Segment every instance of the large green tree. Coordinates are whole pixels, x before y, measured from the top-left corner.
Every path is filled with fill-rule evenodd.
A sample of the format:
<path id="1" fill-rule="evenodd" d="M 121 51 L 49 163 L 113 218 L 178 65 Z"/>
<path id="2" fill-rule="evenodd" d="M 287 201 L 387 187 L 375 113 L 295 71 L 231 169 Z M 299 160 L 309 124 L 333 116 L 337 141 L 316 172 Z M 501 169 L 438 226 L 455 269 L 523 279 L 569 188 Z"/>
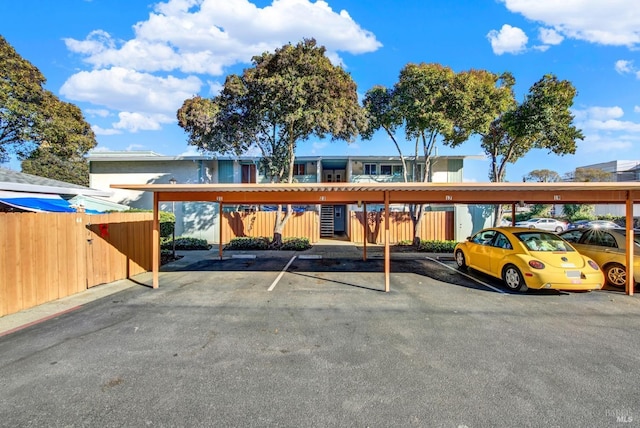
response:
<path id="1" fill-rule="evenodd" d="M 88 185 L 88 165 L 84 156 L 92 148 L 96 146 L 95 135 L 84 118 L 80 109 L 75 105 L 61 101 L 54 94 L 43 87 L 45 79 L 41 72 L 28 61 L 21 57 L 7 41 L 0 36 L 0 161 L 7 161 L 12 154 L 22 161 L 23 172 L 83 185 Z"/>
<path id="2" fill-rule="evenodd" d="M 524 178 L 525 181 L 536 182 L 557 182 L 561 181 L 560 175 L 555 171 L 547 169 L 536 169 L 528 173 Z"/>
<path id="3" fill-rule="evenodd" d="M 364 104 L 370 119 L 369 126 L 363 134 L 363 138 L 372 138 L 375 132 L 382 129 L 388 135 L 394 144 L 402 161 L 405 181 L 429 182 L 432 158 L 437 142 L 453 147 L 465 142 L 471 135 L 486 133 L 492 120 L 508 107 L 511 98 L 512 78 L 510 74 L 497 75 L 483 70 L 473 70 L 456 73 L 450 68 L 437 64 L 407 64 L 401 71 L 398 81 L 392 89 L 377 85 L 365 94 Z M 420 204 L 410 206 L 414 229 L 414 243 L 420 242 L 420 232 L 425 206 Z M 402 150 L 401 139 L 411 142 L 413 147 L 412 157 L 406 157 Z"/>
<path id="4" fill-rule="evenodd" d="M 197 97 L 186 100 L 177 114 L 179 124 L 189 135 L 189 143 L 205 151 L 240 154 L 254 146 L 258 147 L 262 155 L 261 165 L 272 182 L 293 182 L 293 169 L 297 144 L 312 137 L 337 139 L 351 141 L 365 124 L 365 114 L 358 102 L 355 82 L 343 68 L 333 65 L 325 55 L 325 48 L 317 45 L 314 39 L 306 39 L 295 45 L 288 44 L 272 52 L 266 52 L 252 59 L 253 66 L 244 70 L 241 75 L 232 74 L 227 77 L 222 92 L 212 99 Z M 281 243 L 283 228 L 292 212 L 289 208 L 284 216 L 279 205 L 274 231 L 273 241 L 276 246 Z"/>
<path id="5" fill-rule="evenodd" d="M 567 178 L 571 181 L 580 182 L 608 182 L 615 181 L 615 177 L 614 174 L 597 168 L 576 168 L 574 172 L 567 174 Z"/>
<path id="6" fill-rule="evenodd" d="M 85 120 L 80 109 L 73 104 L 61 101 L 50 92 L 46 90 L 41 106 L 40 114 L 36 126 L 40 145 L 23 160 L 21 165 L 23 172 L 86 186 L 89 184 L 89 168 L 85 156 L 87 152 L 96 146 L 95 135 L 90 126 Z"/>
<path id="7" fill-rule="evenodd" d="M 533 149 L 543 149 L 558 155 L 575 153 L 577 140 L 583 139 L 583 133 L 573 125 L 573 116 L 570 111 L 576 92 L 574 87 L 568 80 L 559 80 L 556 76 L 548 74 L 532 86 L 522 103 L 516 103 L 493 121 L 488 133 L 483 135 L 481 145 L 491 162 L 489 177 L 492 182 L 504 182 L 507 165 L 520 159 Z M 501 220 L 501 206 L 496 206 L 495 220 L 496 224 Z"/>
<path id="8" fill-rule="evenodd" d="M 579 182 L 608 182 L 616 180 L 613 174 L 597 168 L 576 168 L 573 172 L 566 174 L 565 178 L 570 181 Z M 595 205 L 583 204 L 564 204 L 563 207 L 564 214 L 572 221 L 584 219 L 595 219 Z"/>
<path id="9" fill-rule="evenodd" d="M 20 56 L 10 44 L 0 35 L 0 161 L 4 162 L 8 160 L 11 154 L 26 155 L 36 146 L 32 144 L 38 137 L 35 128 L 39 114 L 41 102 L 44 96 L 43 86 L 45 79 L 41 72 L 29 62 Z"/>

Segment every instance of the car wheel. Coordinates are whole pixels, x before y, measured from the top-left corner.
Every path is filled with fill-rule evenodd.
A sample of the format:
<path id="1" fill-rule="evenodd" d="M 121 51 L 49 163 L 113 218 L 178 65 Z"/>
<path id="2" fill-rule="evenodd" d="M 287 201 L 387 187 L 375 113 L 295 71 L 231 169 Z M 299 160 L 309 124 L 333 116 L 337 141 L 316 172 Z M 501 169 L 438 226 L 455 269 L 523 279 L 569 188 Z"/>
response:
<path id="1" fill-rule="evenodd" d="M 467 268 L 466 260 L 464 254 L 461 250 L 457 250 L 455 254 L 455 260 L 459 270 L 466 270 Z"/>
<path id="2" fill-rule="evenodd" d="M 606 266 L 604 270 L 606 280 L 607 284 L 617 288 L 625 288 L 626 284 L 626 268 L 619 264 L 614 263 Z"/>
<path id="3" fill-rule="evenodd" d="M 558 233 L 563 231 L 563 228 L 560 226 L 559 226 L 555 228 L 555 232 Z"/>
<path id="4" fill-rule="evenodd" d="M 527 290 L 527 287 L 524 281 L 523 277 L 518 268 L 513 265 L 507 265 L 503 270 L 503 280 L 506 285 L 510 290 L 523 292 Z"/>

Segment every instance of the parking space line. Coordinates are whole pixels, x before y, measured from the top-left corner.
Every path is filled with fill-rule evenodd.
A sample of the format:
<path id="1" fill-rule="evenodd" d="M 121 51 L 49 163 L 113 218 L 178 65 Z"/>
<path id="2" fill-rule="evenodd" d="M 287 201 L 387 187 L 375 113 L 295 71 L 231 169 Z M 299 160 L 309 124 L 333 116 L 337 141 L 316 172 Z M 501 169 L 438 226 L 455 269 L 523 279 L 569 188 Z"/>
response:
<path id="1" fill-rule="evenodd" d="M 268 289 L 269 292 L 272 291 L 283 276 L 291 264 L 296 258 L 295 254 L 289 261 Z"/>
<path id="2" fill-rule="evenodd" d="M 465 273 L 460 271 L 459 269 L 455 269 L 437 260 L 430 257 L 426 257 L 426 259 L 430 260 L 437 263 L 466 277 L 480 284 L 497 292 L 501 294 L 509 295 L 509 293 L 504 292 L 504 291 L 490 285 L 469 275 Z"/>

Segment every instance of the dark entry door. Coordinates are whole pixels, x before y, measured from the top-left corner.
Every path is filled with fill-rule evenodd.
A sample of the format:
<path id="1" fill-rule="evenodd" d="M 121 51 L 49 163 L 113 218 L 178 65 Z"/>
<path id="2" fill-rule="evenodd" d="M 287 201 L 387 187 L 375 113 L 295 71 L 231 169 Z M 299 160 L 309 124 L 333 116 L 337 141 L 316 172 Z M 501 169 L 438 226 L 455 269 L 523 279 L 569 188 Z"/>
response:
<path id="1" fill-rule="evenodd" d="M 346 216 L 346 205 L 334 205 L 334 233 L 344 233 L 346 230 L 345 226 L 346 224 L 345 216 Z"/>

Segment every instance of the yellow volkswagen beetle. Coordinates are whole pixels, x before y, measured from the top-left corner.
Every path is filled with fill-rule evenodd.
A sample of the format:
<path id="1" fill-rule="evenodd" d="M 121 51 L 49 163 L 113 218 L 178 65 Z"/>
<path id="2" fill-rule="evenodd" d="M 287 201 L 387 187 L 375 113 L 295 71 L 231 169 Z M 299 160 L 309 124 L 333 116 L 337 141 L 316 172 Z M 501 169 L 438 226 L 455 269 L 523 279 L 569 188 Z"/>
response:
<path id="1" fill-rule="evenodd" d="M 512 291 L 525 291 L 529 288 L 534 289 L 552 289 L 584 291 L 601 289 L 604 283 L 604 276 L 600 268 L 592 259 L 579 253 L 566 241 L 554 233 L 526 228 L 510 227 L 498 227 L 481 230 L 463 242 L 457 244 L 454 250 L 455 260 L 459 269 L 463 270 L 470 268 L 503 280 L 506 286 Z"/>

